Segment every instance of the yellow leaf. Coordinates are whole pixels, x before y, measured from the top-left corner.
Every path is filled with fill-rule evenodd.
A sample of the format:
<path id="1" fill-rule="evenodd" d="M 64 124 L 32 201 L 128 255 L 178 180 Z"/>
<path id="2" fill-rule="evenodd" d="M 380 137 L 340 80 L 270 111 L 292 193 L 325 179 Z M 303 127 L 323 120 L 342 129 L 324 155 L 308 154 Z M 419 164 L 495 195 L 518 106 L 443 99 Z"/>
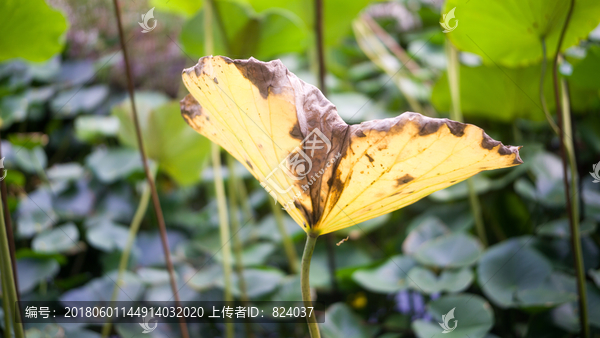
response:
<path id="1" fill-rule="evenodd" d="M 294 220 L 307 232 L 317 235 L 339 230 L 409 205 L 434 192 L 464 180 L 482 171 L 514 166 L 522 163 L 517 147 L 505 146 L 491 138 L 478 127 L 445 119 L 429 118 L 416 113 L 406 112 L 394 118 L 370 121 L 349 126 L 338 115 L 335 106 L 328 101 L 317 88 L 302 81 L 286 69 L 280 61 L 262 62 L 255 59 L 235 60 L 218 56 L 201 58 L 196 66 L 184 70 L 182 76 L 185 85 L 190 92 L 181 102 L 182 114 L 187 123 L 200 133 L 220 145 L 242 163 L 277 201 L 283 205 Z"/>

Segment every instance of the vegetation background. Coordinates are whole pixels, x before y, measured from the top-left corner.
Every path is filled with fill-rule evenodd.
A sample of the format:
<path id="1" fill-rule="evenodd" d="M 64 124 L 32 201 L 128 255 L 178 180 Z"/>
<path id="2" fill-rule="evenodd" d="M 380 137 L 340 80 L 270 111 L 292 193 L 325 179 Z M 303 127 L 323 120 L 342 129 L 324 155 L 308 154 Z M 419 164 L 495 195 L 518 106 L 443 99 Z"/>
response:
<path id="1" fill-rule="evenodd" d="M 479 0 L 402 0 L 383 2 L 363 0 L 322 0 L 327 94 L 347 123 L 394 116 L 408 110 L 434 117 L 460 117 L 485 129 L 490 136 L 507 144 L 522 145 L 523 166 L 479 174 L 469 181 L 438 192 L 404 209 L 338 232 L 317 244 L 311 271 L 311 285 L 316 289 L 317 301 L 328 306 L 321 334 L 327 338 L 406 337 L 576 337 L 579 331 L 576 279 L 558 138 L 546 115 L 555 116 L 552 65 L 570 1 L 548 0 L 503 1 Z M 0 123 L 8 207 L 14 230 L 19 293 L 22 300 L 110 300 L 122 254 L 132 252 L 125 265 L 119 300 L 167 300 L 172 296 L 157 224 L 136 143 L 113 4 L 108 0 L 1 0 L 0 9 Z M 180 78 L 182 68 L 193 66 L 204 53 L 204 2 L 183 0 L 121 0 L 122 20 L 131 63 L 144 143 L 153 168 L 182 300 L 217 300 L 223 298 L 223 258 L 209 142 L 187 126 L 179 114 L 179 100 L 187 94 Z M 570 191 L 578 216 L 591 335 L 600 336 L 600 186 L 589 173 L 600 156 L 600 2 L 577 0 L 561 47 L 559 73 L 567 139 L 571 140 L 575 163 L 569 170 L 577 188 Z M 271 198 L 242 166 L 223 155 L 222 173 L 226 182 L 231 222 L 240 226 L 233 242 L 236 268 L 232 287 L 234 296 L 260 300 L 301 300 L 297 258 L 306 235 L 290 218 L 271 206 Z M 299 0 L 214 0 L 214 54 L 235 58 L 280 59 L 289 69 L 310 84 L 319 84 L 313 3 Z M 26 325 L 27 337 L 100 337 L 101 325 Z M 306 337 L 305 324 L 235 326 L 236 337 Z M 222 337 L 224 326 L 189 324 L 191 337 Z M 441 334 L 440 317 L 454 307 L 459 326 L 450 334 Z M 123 338 L 141 334 L 138 324 L 118 325 L 110 333 Z M 178 325 L 161 325 L 147 337 L 178 337 Z M 457 27 L 445 35 L 439 21 L 454 7 Z M 152 7 L 156 28 L 145 34 L 138 23 Z M 128 242 L 129 231 L 139 226 L 134 242 Z M 2 335 L 9 337 L 1 320 Z"/>

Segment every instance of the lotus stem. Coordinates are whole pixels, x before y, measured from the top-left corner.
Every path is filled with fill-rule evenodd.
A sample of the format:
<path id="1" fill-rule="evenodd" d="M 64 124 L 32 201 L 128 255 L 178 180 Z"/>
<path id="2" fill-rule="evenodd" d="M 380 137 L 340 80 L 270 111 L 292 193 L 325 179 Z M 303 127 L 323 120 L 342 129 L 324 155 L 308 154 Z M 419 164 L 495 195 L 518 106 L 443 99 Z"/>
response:
<path id="1" fill-rule="evenodd" d="M 5 180 L 0 181 L 0 193 L 2 200 L 2 205 L 5 211 L 4 218 L 11 256 L 11 260 L 13 271 L 13 277 L 15 285 L 17 292 L 17 300 L 20 301 L 19 287 L 18 274 L 16 262 L 16 253 L 12 222 L 10 212 L 8 205 L 8 196 L 6 184 Z M 3 158 L 0 146 L 0 148 L 0 158 Z"/>
<path id="2" fill-rule="evenodd" d="M 10 337 L 11 335 L 11 325 L 10 306 L 10 302 L 8 296 L 7 274 L 5 273 L 4 264 L 0 261 L 0 267 L 2 271 L 0 280 L 2 288 L 2 304 L 4 311 L 4 330 L 5 336 Z"/>
<path id="3" fill-rule="evenodd" d="M 145 182 L 142 189 L 142 194 L 135 213 L 129 228 L 129 232 L 127 242 L 120 258 L 117 275 L 116 284 L 113 290 L 110 302 L 112 306 L 117 299 L 118 293 L 120 289 L 120 284 L 129 261 L 130 254 L 142 221 L 148 207 L 150 196 L 150 186 Z M 112 323 L 110 319 L 103 325 L 102 332 L 102 337 L 105 338 L 110 334 Z M 154 175 L 156 174 L 156 170 L 154 170 Z"/>
<path id="4" fill-rule="evenodd" d="M 302 258 L 301 269 L 301 287 L 303 302 L 305 307 L 312 307 L 310 284 L 309 276 L 310 274 L 310 265 L 318 235 L 308 233 L 306 242 Z M 314 311 L 312 311 L 312 316 L 307 317 L 307 321 L 310 335 L 311 338 L 320 338 L 320 334 Z"/>
<path id="5" fill-rule="evenodd" d="M 579 201 L 577 167 L 575 155 L 575 150 L 572 135 L 568 137 L 565 133 L 565 145 L 567 152 L 571 174 L 571 185 L 573 200 L 572 199 L 573 209 L 573 217 L 576 224 L 576 228 L 579 229 L 580 212 L 579 205 Z M 561 81 L 561 87 L 562 107 L 564 128 L 571 134 L 573 130 L 572 126 L 570 104 L 569 94 L 567 81 L 563 78 Z"/>
<path id="6" fill-rule="evenodd" d="M 3 208 L 0 204 L 0 254 L 2 279 L 4 287 L 3 288 L 3 302 L 8 302 L 8 306 L 4 304 L 5 317 L 9 317 L 12 318 L 14 333 L 16 338 L 25 338 L 22 323 L 20 323 L 20 314 L 18 311 L 12 312 L 17 307 L 13 306 L 17 303 L 17 293 L 13 278 L 13 272 L 10 257 L 10 250 L 5 225 Z"/>
<path id="7" fill-rule="evenodd" d="M 211 143 L 211 150 L 213 166 L 215 188 L 218 206 L 220 237 L 222 248 L 222 260 L 224 279 L 224 299 L 227 303 L 233 301 L 231 277 L 232 275 L 232 266 L 230 237 L 230 233 L 227 207 L 222 174 L 221 170 L 220 149 L 219 145 L 215 143 Z M 226 329 L 226 338 L 234 338 L 234 327 L 232 322 L 229 321 L 225 323 Z"/>
<path id="8" fill-rule="evenodd" d="M 565 78 L 561 79 L 562 116 L 560 128 L 562 129 L 562 137 L 564 144 L 566 156 L 571 174 L 569 187 L 570 191 L 566 190 L 565 194 L 570 197 L 571 205 L 570 207 L 571 211 L 570 219 L 571 229 L 571 244 L 573 249 L 574 259 L 577 281 L 577 287 L 580 299 L 580 320 L 582 328 L 582 337 L 589 337 L 589 318 L 586 293 L 584 264 L 581 246 L 580 230 L 580 218 L 577 167 L 575 156 L 575 152 L 572 135 L 572 126 L 568 88 Z"/>
<path id="9" fill-rule="evenodd" d="M 547 121 L 551 127 L 554 132 L 558 135 L 560 135 L 559 129 L 552 117 L 547 107 L 544 92 L 544 83 L 545 75 L 547 67 L 547 60 L 546 45 L 545 38 L 542 38 L 541 42 L 542 48 L 542 53 L 543 57 L 542 62 L 539 88 L 539 96 L 542 108 Z"/>
<path id="10" fill-rule="evenodd" d="M 581 245 L 579 227 L 578 210 L 576 211 L 572 202 L 571 193 L 567 169 L 570 163 L 572 182 L 576 183 L 576 177 L 577 173 L 573 150 L 568 148 L 573 146 L 571 132 L 567 135 L 565 131 L 571 126 L 570 111 L 565 91 L 562 96 L 563 100 L 561 105 L 561 95 L 559 87 L 558 64 L 562 43 L 573 12 L 575 0 L 571 0 L 564 25 L 562 28 L 553 62 L 553 85 L 559 131 L 560 149 L 560 153 L 563 166 L 563 179 L 566 201 L 566 207 L 569 218 L 571 237 L 571 241 L 577 280 L 577 287 L 579 298 L 579 315 L 581 330 L 581 337 L 585 338 L 589 338 L 590 334 L 586 293 L 585 276 Z M 576 199 L 577 185 L 572 183 L 573 195 Z"/>
<path id="11" fill-rule="evenodd" d="M 290 237 L 287 232 L 285 227 L 284 216 L 280 208 L 275 204 L 268 203 L 271 206 L 274 217 L 275 222 L 278 229 L 282 238 L 282 242 L 287 258 L 290 271 L 293 275 L 298 273 L 298 258 L 296 250 Z"/>
<path id="12" fill-rule="evenodd" d="M 446 50 L 448 61 L 448 78 L 452 104 L 452 108 L 450 112 L 450 119 L 460 122 L 463 122 L 463 117 L 461 108 L 460 91 L 460 68 L 458 52 L 451 42 L 447 40 L 446 43 Z M 478 236 L 483 245 L 487 247 L 488 245 L 484 222 L 483 219 L 481 206 L 472 180 L 470 177 L 467 182 L 470 206 L 472 211 Z"/>
<path id="13" fill-rule="evenodd" d="M 232 239 L 233 243 L 233 251 L 235 258 L 235 264 L 236 272 L 238 275 L 242 302 L 249 302 L 245 280 L 243 276 L 243 260 L 242 255 L 243 249 L 241 240 L 240 240 L 238 231 L 240 227 L 238 216 L 238 211 L 239 211 L 236 198 L 236 176 L 234 172 L 234 160 L 232 156 L 227 155 L 227 164 L 229 172 L 228 188 L 229 212 L 231 219 L 231 231 L 233 235 Z"/>
<path id="14" fill-rule="evenodd" d="M 215 189 L 218 207 L 220 238 L 222 249 L 222 260 L 224 279 L 224 300 L 229 302 L 233 301 L 231 277 L 232 273 L 230 234 L 227 206 L 223 180 L 219 145 L 215 143 L 211 143 L 211 153 L 214 176 Z M 204 7 L 204 44 L 206 55 L 213 55 L 214 47 L 212 24 L 214 5 L 214 1 L 210 0 L 205 2 Z M 225 324 L 225 336 L 228 338 L 234 338 L 234 327 L 232 322 L 228 321 Z"/>
<path id="15" fill-rule="evenodd" d="M 240 226 L 238 216 L 239 211 L 237 201 L 238 196 L 235 191 L 239 191 L 237 184 L 238 182 L 234 166 L 235 160 L 230 154 L 227 155 L 227 164 L 229 173 L 228 188 L 229 211 L 231 219 L 231 230 L 233 234 L 233 251 L 235 258 L 235 267 L 238 278 L 238 284 L 241 295 L 240 300 L 245 307 L 249 306 L 249 300 L 246 283 L 243 272 L 244 271 L 243 258 L 243 248 L 239 232 Z M 247 321 L 245 323 L 246 334 L 249 338 L 253 337 L 251 323 Z"/>
<path id="16" fill-rule="evenodd" d="M 324 26 L 323 13 L 323 4 L 324 0 L 314 0 L 314 27 L 318 66 L 318 70 L 319 88 L 323 95 L 327 97 L 326 78 L 326 62 L 325 58 L 324 35 L 323 24 Z M 337 294 L 338 289 L 335 277 L 335 272 L 336 268 L 335 263 L 335 254 L 333 246 L 334 242 L 334 234 L 328 234 L 326 240 L 327 247 L 328 265 L 331 282 L 331 286 L 334 294 Z"/>
<path id="17" fill-rule="evenodd" d="M 246 220 L 250 220 L 254 223 L 254 218 L 253 214 L 252 209 L 248 201 L 248 194 L 242 178 L 236 175 L 236 183 L 238 200 L 240 203 L 242 211 Z"/>
<path id="18" fill-rule="evenodd" d="M 150 187 L 151 194 L 153 205 L 157 220 L 162 247 L 171 285 L 174 300 L 177 307 L 181 306 L 175 275 L 174 267 L 172 263 L 165 222 L 157 191 L 145 151 L 135 102 L 135 94 L 133 76 L 128 56 L 123 27 L 122 26 L 120 10 L 118 0 L 113 0 L 120 42 L 126 73 L 127 85 L 131 104 L 132 114 L 138 148 L 141 157 L 146 179 Z M 185 318 L 181 316 L 179 323 L 182 338 L 189 338 L 189 334 L 186 323 Z"/>

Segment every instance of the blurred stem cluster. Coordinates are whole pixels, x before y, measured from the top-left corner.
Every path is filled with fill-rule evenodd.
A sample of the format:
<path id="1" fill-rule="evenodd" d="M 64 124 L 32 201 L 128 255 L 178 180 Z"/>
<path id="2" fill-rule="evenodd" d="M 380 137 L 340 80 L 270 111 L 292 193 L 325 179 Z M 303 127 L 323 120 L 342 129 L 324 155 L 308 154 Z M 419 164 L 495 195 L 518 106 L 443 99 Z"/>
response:
<path id="1" fill-rule="evenodd" d="M 448 63 L 448 78 L 451 95 L 452 107 L 450 114 L 451 119 L 459 122 L 463 122 L 460 97 L 460 68 L 458 52 L 457 50 L 450 41 L 446 41 L 446 52 Z M 480 203 L 471 177 L 467 181 L 469 193 L 469 200 L 475 223 L 477 233 L 480 240 L 484 246 L 488 246 L 487 238 Z"/>
<path id="2" fill-rule="evenodd" d="M 2 292 L 3 304 L 5 323 L 5 332 L 10 332 L 11 322 L 11 317 L 12 319 L 14 333 L 16 338 L 25 338 L 24 334 L 23 327 L 19 319 L 20 315 L 18 311 L 13 311 L 16 307 L 15 305 L 17 301 L 17 292 L 15 283 L 14 283 L 12 266 L 10 258 L 10 252 L 4 217 L 4 211 L 2 205 L 0 205 L 0 263 L 2 282 Z"/>

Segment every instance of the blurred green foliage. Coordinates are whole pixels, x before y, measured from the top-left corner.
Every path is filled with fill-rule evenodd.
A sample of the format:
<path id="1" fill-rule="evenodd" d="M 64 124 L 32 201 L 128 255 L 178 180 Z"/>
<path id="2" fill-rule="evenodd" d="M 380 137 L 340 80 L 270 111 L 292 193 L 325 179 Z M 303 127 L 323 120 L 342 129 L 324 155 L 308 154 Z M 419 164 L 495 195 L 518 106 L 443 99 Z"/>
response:
<path id="1" fill-rule="evenodd" d="M 44 0 L 33 0 L 25 2 L 14 0 L 7 0 L 0 2 L 0 21 L 3 27 L 3 32 L 0 37 L 0 62 L 19 57 L 35 62 L 44 61 L 61 51 L 64 43 L 64 34 L 68 25 L 66 18 L 58 11 L 47 5 Z"/>

